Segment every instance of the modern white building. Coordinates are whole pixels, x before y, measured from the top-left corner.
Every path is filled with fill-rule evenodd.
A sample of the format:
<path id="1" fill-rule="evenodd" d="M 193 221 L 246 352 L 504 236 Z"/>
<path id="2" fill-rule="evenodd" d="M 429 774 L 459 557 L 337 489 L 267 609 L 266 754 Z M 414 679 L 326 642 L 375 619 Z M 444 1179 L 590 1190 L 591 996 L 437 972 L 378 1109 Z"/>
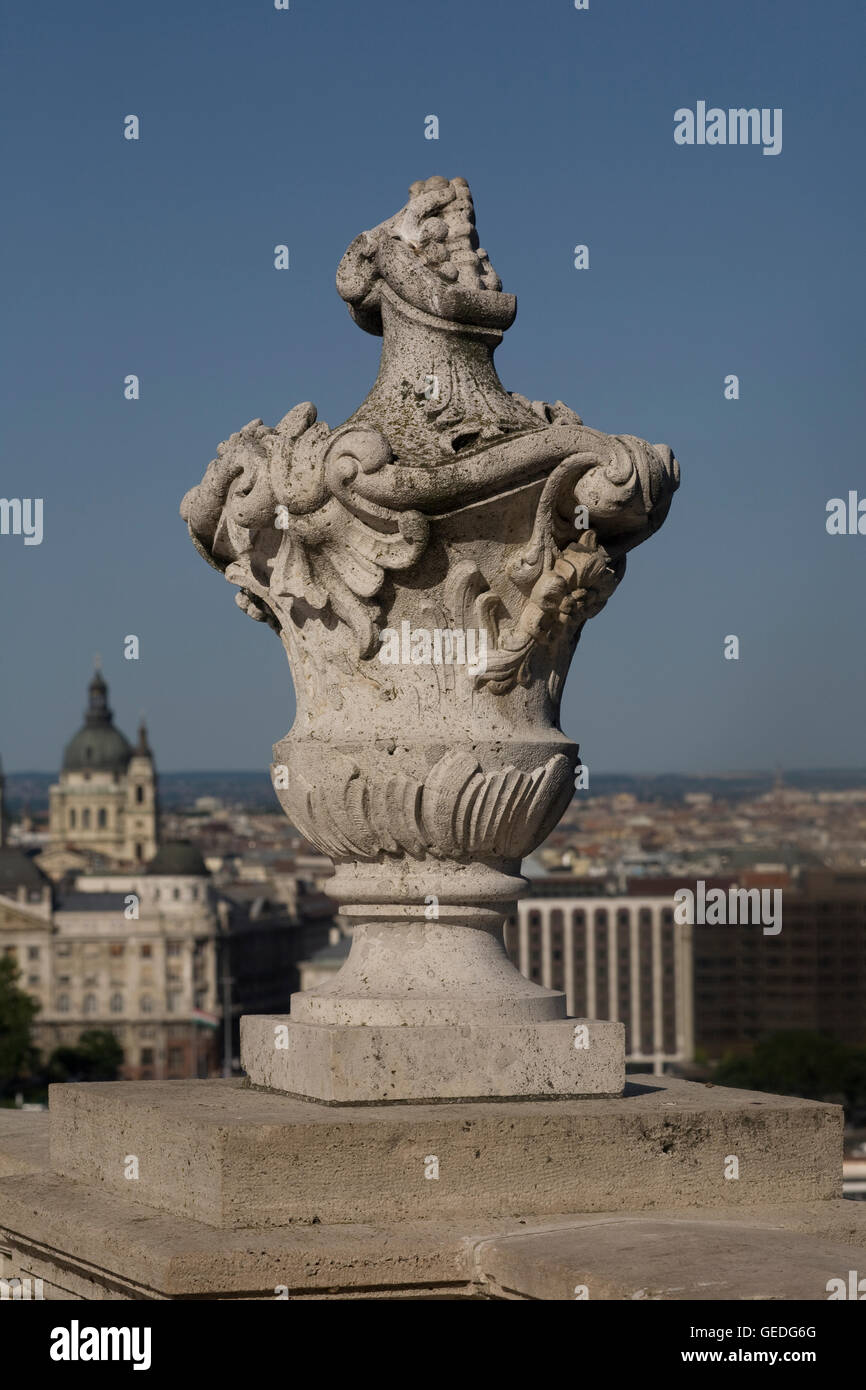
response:
<path id="1" fill-rule="evenodd" d="M 625 1025 L 627 1065 L 661 1074 L 667 1063 L 691 1062 L 694 1054 L 694 1008 L 692 927 L 674 925 L 672 898 L 655 896 L 580 896 L 580 885 L 557 880 L 544 882 L 543 896 L 528 896 L 519 902 L 517 916 L 506 925 L 505 941 L 510 957 L 525 976 L 547 987 L 565 991 L 570 1016 L 621 1021 Z"/>

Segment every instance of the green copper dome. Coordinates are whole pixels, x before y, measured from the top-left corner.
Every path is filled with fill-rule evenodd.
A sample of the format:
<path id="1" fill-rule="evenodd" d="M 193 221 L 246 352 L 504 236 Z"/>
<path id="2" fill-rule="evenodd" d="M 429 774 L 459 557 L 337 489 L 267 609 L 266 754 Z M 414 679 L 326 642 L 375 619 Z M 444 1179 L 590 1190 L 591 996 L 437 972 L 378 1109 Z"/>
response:
<path id="1" fill-rule="evenodd" d="M 75 735 L 66 747 L 62 764 L 64 772 L 125 772 L 133 751 L 125 736 L 113 726 L 111 710 L 108 705 L 108 688 L 101 674 L 98 670 L 89 684 L 89 699 L 84 725 Z"/>

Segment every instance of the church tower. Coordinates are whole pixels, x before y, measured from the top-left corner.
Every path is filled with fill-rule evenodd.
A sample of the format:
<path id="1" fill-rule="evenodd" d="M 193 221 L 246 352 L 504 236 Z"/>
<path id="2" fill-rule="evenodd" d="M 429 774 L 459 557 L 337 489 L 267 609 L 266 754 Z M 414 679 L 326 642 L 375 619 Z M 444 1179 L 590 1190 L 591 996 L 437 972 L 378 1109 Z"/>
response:
<path id="1" fill-rule="evenodd" d="M 125 836 L 124 858 L 139 864 L 151 860 L 157 851 L 157 816 L 156 779 L 152 752 L 148 743 L 146 727 L 143 719 L 139 728 L 137 744 L 133 750 L 127 771 L 126 789 Z"/>

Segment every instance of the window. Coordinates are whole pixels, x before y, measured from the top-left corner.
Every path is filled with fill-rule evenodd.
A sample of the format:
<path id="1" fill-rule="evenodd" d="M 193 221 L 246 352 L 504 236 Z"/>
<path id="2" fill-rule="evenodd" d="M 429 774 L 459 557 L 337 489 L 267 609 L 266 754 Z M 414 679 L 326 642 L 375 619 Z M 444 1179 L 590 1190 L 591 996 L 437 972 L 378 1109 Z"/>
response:
<path id="1" fill-rule="evenodd" d="M 57 1003 L 58 1012 L 65 1013 L 69 1011 L 69 998 L 68 994 L 63 993 L 58 996 Z"/>
<path id="2" fill-rule="evenodd" d="M 28 946 L 28 960 L 34 961 L 39 959 L 40 955 L 40 948 L 37 946 Z"/>
<path id="3" fill-rule="evenodd" d="M 38 987 L 40 983 L 40 975 L 28 975 L 28 987 Z"/>
<path id="4" fill-rule="evenodd" d="M 85 808 L 82 813 L 82 825 L 85 830 L 90 828 L 90 808 Z"/>
<path id="5" fill-rule="evenodd" d="M 87 1015 L 91 1015 L 95 1013 L 97 1003 L 95 994 L 86 994 L 84 1001 L 84 1013 Z"/>
<path id="6" fill-rule="evenodd" d="M 181 955 L 182 943 L 178 941 L 169 941 L 167 944 L 167 955 L 172 957 Z"/>
<path id="7" fill-rule="evenodd" d="M 107 812 L 105 808 L 99 808 L 97 815 L 97 820 L 98 828 L 103 829 L 107 827 Z"/>
<path id="8" fill-rule="evenodd" d="M 135 800 L 137 804 L 142 804 L 144 801 L 144 786 L 139 784 L 135 789 Z"/>
<path id="9" fill-rule="evenodd" d="M 175 887 L 172 892 L 172 896 L 174 900 L 179 900 L 181 895 L 179 887 Z"/>
<path id="10" fill-rule="evenodd" d="M 142 1013 L 151 1013 L 153 1010 L 153 1000 L 151 995 L 142 995 L 140 1001 L 140 1008 Z"/>
<path id="11" fill-rule="evenodd" d="M 73 829 L 76 827 L 76 811 L 73 807 L 69 813 L 69 827 Z"/>
<path id="12" fill-rule="evenodd" d="M 123 1000 L 122 995 L 118 992 L 112 994 L 110 1001 L 110 1009 L 112 1013 L 121 1013 L 123 1010 Z"/>
<path id="13" fill-rule="evenodd" d="M 135 858 L 139 860 L 143 858 L 143 846 L 141 842 L 136 842 L 135 847 Z"/>
<path id="14" fill-rule="evenodd" d="M 151 1066 L 154 1062 L 154 1049 L 150 1047 L 141 1048 L 140 1061 L 142 1066 Z"/>
<path id="15" fill-rule="evenodd" d="M 113 957 L 121 957 L 124 953 L 124 944 L 113 942 L 110 945 L 110 955 Z"/>
<path id="16" fill-rule="evenodd" d="M 181 997 L 180 991 L 174 990 L 169 990 L 166 997 L 166 1002 L 167 1012 L 173 1013 L 177 1012 Z"/>
<path id="17" fill-rule="evenodd" d="M 170 1071 L 178 1071 L 183 1069 L 184 1065 L 184 1048 L 175 1046 L 168 1049 L 168 1066 Z"/>
<path id="18" fill-rule="evenodd" d="M 150 959 L 152 956 L 152 944 L 146 943 L 141 945 L 140 950 L 141 959 Z"/>
<path id="19" fill-rule="evenodd" d="M 71 943 L 65 942 L 57 943 L 56 950 L 56 954 L 59 956 L 69 956 L 71 953 Z"/>

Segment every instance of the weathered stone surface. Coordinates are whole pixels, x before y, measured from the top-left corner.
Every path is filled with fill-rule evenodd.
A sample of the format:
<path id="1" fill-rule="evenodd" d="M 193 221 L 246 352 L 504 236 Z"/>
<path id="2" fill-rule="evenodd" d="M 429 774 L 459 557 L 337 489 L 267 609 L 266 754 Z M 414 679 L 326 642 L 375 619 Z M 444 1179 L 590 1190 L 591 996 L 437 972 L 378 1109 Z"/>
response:
<path id="1" fill-rule="evenodd" d="M 297 720 L 274 751 L 274 784 L 287 815 L 339 868 L 331 890 L 355 928 L 350 959 L 334 980 L 292 1000 L 292 1018 L 310 1026 L 399 1028 L 383 1048 L 389 1058 L 429 1024 L 451 1029 L 462 1078 L 445 1067 L 439 1097 L 504 1094 L 494 1058 L 502 1033 L 475 1035 L 492 1053 L 485 1061 L 460 1043 L 464 1024 L 513 1029 L 507 1049 L 550 1047 L 549 1066 L 526 1066 L 519 1078 L 520 1094 L 545 1095 L 549 1071 L 557 1072 L 558 1030 L 525 1027 L 566 1016 L 564 995 L 523 979 L 504 955 L 501 926 L 523 886 L 519 861 L 547 836 L 571 800 L 579 749 L 559 730 L 559 697 L 584 622 L 599 612 L 625 573 L 626 554 L 661 526 L 679 480 L 670 448 L 588 429 L 573 410 L 504 391 L 492 355 L 517 312 L 478 241 L 466 180 L 436 177 L 411 185 L 409 201 L 397 214 L 354 240 L 340 263 L 337 286 L 358 326 L 384 338 L 379 376 L 366 399 L 346 423 L 331 431 L 308 402 L 294 407 L 273 430 L 254 420 L 225 444 L 181 509 L 197 549 L 239 589 L 239 606 L 280 633 L 291 665 L 297 697 Z M 386 1100 L 373 1053 L 346 1042 L 352 1098 Z M 287 1084 L 306 1074 L 307 1094 L 323 1097 L 328 1083 L 308 1058 L 285 1070 Z M 324 1036 L 319 1055 L 333 1055 Z"/>
<path id="2" fill-rule="evenodd" d="M 236 1081 L 91 1084 L 52 1087 L 52 1166 L 58 1173 L 214 1226 L 267 1228 L 301 1222 L 393 1222 L 403 1220 L 497 1217 L 523 1213 L 611 1211 L 697 1205 L 728 1208 L 761 1202 L 826 1200 L 841 1193 L 841 1111 L 833 1106 L 650 1077 L 636 1078 L 625 1096 L 610 1100 L 480 1103 L 474 1104 L 329 1107 L 251 1089 Z M 728 1156 L 738 1157 L 739 1179 L 725 1179 Z M 130 1154 L 138 1160 L 138 1180 L 125 1178 Z"/>
<path id="3" fill-rule="evenodd" d="M 221 1230 L 190 1219 L 162 1213 L 126 1195 L 43 1172 L 0 1179 L 0 1249 L 8 1252 L 0 1267 L 1 1276 L 43 1278 L 46 1299 L 310 1299 L 440 1297 L 574 1299 L 576 1283 L 587 1284 L 591 1299 L 701 1297 L 701 1283 L 710 1281 L 719 1300 L 751 1297 L 824 1299 L 827 1279 L 866 1267 L 866 1204 L 829 1200 L 802 1204 L 762 1205 L 710 1211 L 607 1212 L 589 1216 L 520 1214 L 496 1220 L 466 1218 L 415 1222 L 304 1226 L 266 1230 Z"/>
<path id="4" fill-rule="evenodd" d="M 294 1297 L 343 1297 L 405 1295 L 471 1291 L 468 1258 L 459 1233 L 431 1222 L 390 1228 L 380 1224 L 315 1225 L 275 1229 L 220 1230 L 200 1222 L 158 1211 L 129 1197 L 46 1173 L 0 1180 L 0 1245 L 11 1252 L 6 1277 L 27 1275 L 46 1279 L 46 1297 L 97 1300 L 116 1298 L 276 1298 L 284 1285 Z"/>
<path id="5" fill-rule="evenodd" d="M 55 1140 L 73 1162 L 80 1151 L 87 1180 L 49 1172 L 44 1117 L 28 1114 L 0 1127 L 0 1167 L 28 1129 L 31 1171 L 0 1178 L 0 1277 L 42 1278 L 49 1300 L 382 1298 L 573 1299 L 580 1284 L 591 1299 L 824 1299 L 828 1280 L 866 1266 L 866 1204 L 830 1199 L 790 1200 L 795 1191 L 838 1192 L 841 1162 L 836 1108 L 674 1082 L 663 1097 L 648 1087 L 614 1102 L 589 1102 L 564 1108 L 585 1115 L 590 1132 L 585 1143 L 597 1148 L 602 1111 L 635 1103 L 635 1126 L 601 1145 L 618 1208 L 585 1213 L 531 1210 L 537 1188 L 514 1194 L 510 1212 L 495 1217 L 479 1214 L 470 1195 L 465 1211 L 443 1212 L 433 1190 L 468 1166 L 478 1188 L 489 1187 L 495 1160 L 516 1166 L 515 1190 L 533 1157 L 554 1161 L 556 1138 L 550 1117 L 564 1107 L 536 1102 L 517 1105 L 378 1107 L 343 1112 L 243 1090 L 237 1083 L 167 1083 L 60 1087 L 53 1092 L 53 1114 L 64 1116 Z M 219 1168 L 242 1162 L 244 1151 L 202 1118 L 217 1109 L 256 1137 L 245 1152 L 250 1183 L 268 1183 L 265 1159 L 286 1146 L 288 1129 L 272 1123 L 289 1109 L 310 1121 L 295 1130 L 314 1169 L 346 1143 L 355 1157 L 384 1124 L 391 1148 L 372 1139 L 369 1151 L 385 1157 L 387 1175 L 410 1153 L 412 1172 L 424 1146 L 413 1142 L 421 1125 L 445 1157 L 438 1180 L 427 1180 L 426 1218 L 389 1221 L 385 1205 L 368 1220 L 223 1229 L 188 1214 L 159 1210 L 153 1203 L 155 1185 L 194 1188 L 215 1183 Z M 144 1158 L 142 1180 L 118 1184 L 114 1158 L 137 1129 Z M 210 1141 L 211 1167 L 177 1144 L 185 1110 Z M 741 1179 L 719 1183 L 711 1133 L 744 1159 Z M 508 1148 L 513 1115 L 541 1118 L 536 1134 L 524 1129 Z M 464 1146 L 443 1143 L 433 1120 L 465 1135 Z M 163 1090 L 144 1117 L 132 1098 Z M 333 1164 L 335 1184 L 351 1178 L 351 1160 Z M 586 1156 L 575 1124 L 571 1149 L 576 1167 Z M 475 1117 L 500 1112 L 505 1124 L 487 1130 Z M 299 1177 L 289 1166 L 274 1177 L 289 1185 Z M 684 1202 L 692 1171 L 698 1204 Z M 406 1116 L 409 1138 L 388 1127 Z M 165 1120 L 165 1149 L 158 1147 L 158 1116 Z M 361 1149 L 346 1127 L 354 1113 Z M 256 1107 L 254 1115 L 235 1103 L 243 1096 Z M 120 1091 L 131 1099 L 126 1116 Z M 649 1202 L 644 1212 L 627 1203 Z"/>
<path id="6" fill-rule="evenodd" d="M 49 1113 L 45 1112 L 0 1108 L 0 1177 L 29 1171 L 48 1166 Z"/>
<path id="7" fill-rule="evenodd" d="M 245 1069 L 252 1084 L 341 1105 L 397 1101 L 505 1099 L 529 1095 L 550 1097 L 619 1096 L 624 1086 L 624 1027 L 619 1023 L 562 1019 L 536 1023 L 389 1026 L 303 1023 L 286 1016 L 248 1016 L 242 1019 L 241 1038 Z"/>
<path id="8" fill-rule="evenodd" d="M 685 1301 L 784 1300 L 827 1301 L 829 1280 L 846 1277 L 853 1261 L 866 1261 L 866 1221 L 861 1223 L 858 1246 L 781 1230 L 755 1220 L 731 1222 L 722 1228 L 704 1219 L 691 1222 L 678 1218 L 663 1220 L 628 1215 L 584 1222 L 573 1220 L 564 1228 L 521 1235 L 511 1234 L 479 1243 L 475 1257 L 490 1294 L 559 1301 L 576 1299 Z"/>

